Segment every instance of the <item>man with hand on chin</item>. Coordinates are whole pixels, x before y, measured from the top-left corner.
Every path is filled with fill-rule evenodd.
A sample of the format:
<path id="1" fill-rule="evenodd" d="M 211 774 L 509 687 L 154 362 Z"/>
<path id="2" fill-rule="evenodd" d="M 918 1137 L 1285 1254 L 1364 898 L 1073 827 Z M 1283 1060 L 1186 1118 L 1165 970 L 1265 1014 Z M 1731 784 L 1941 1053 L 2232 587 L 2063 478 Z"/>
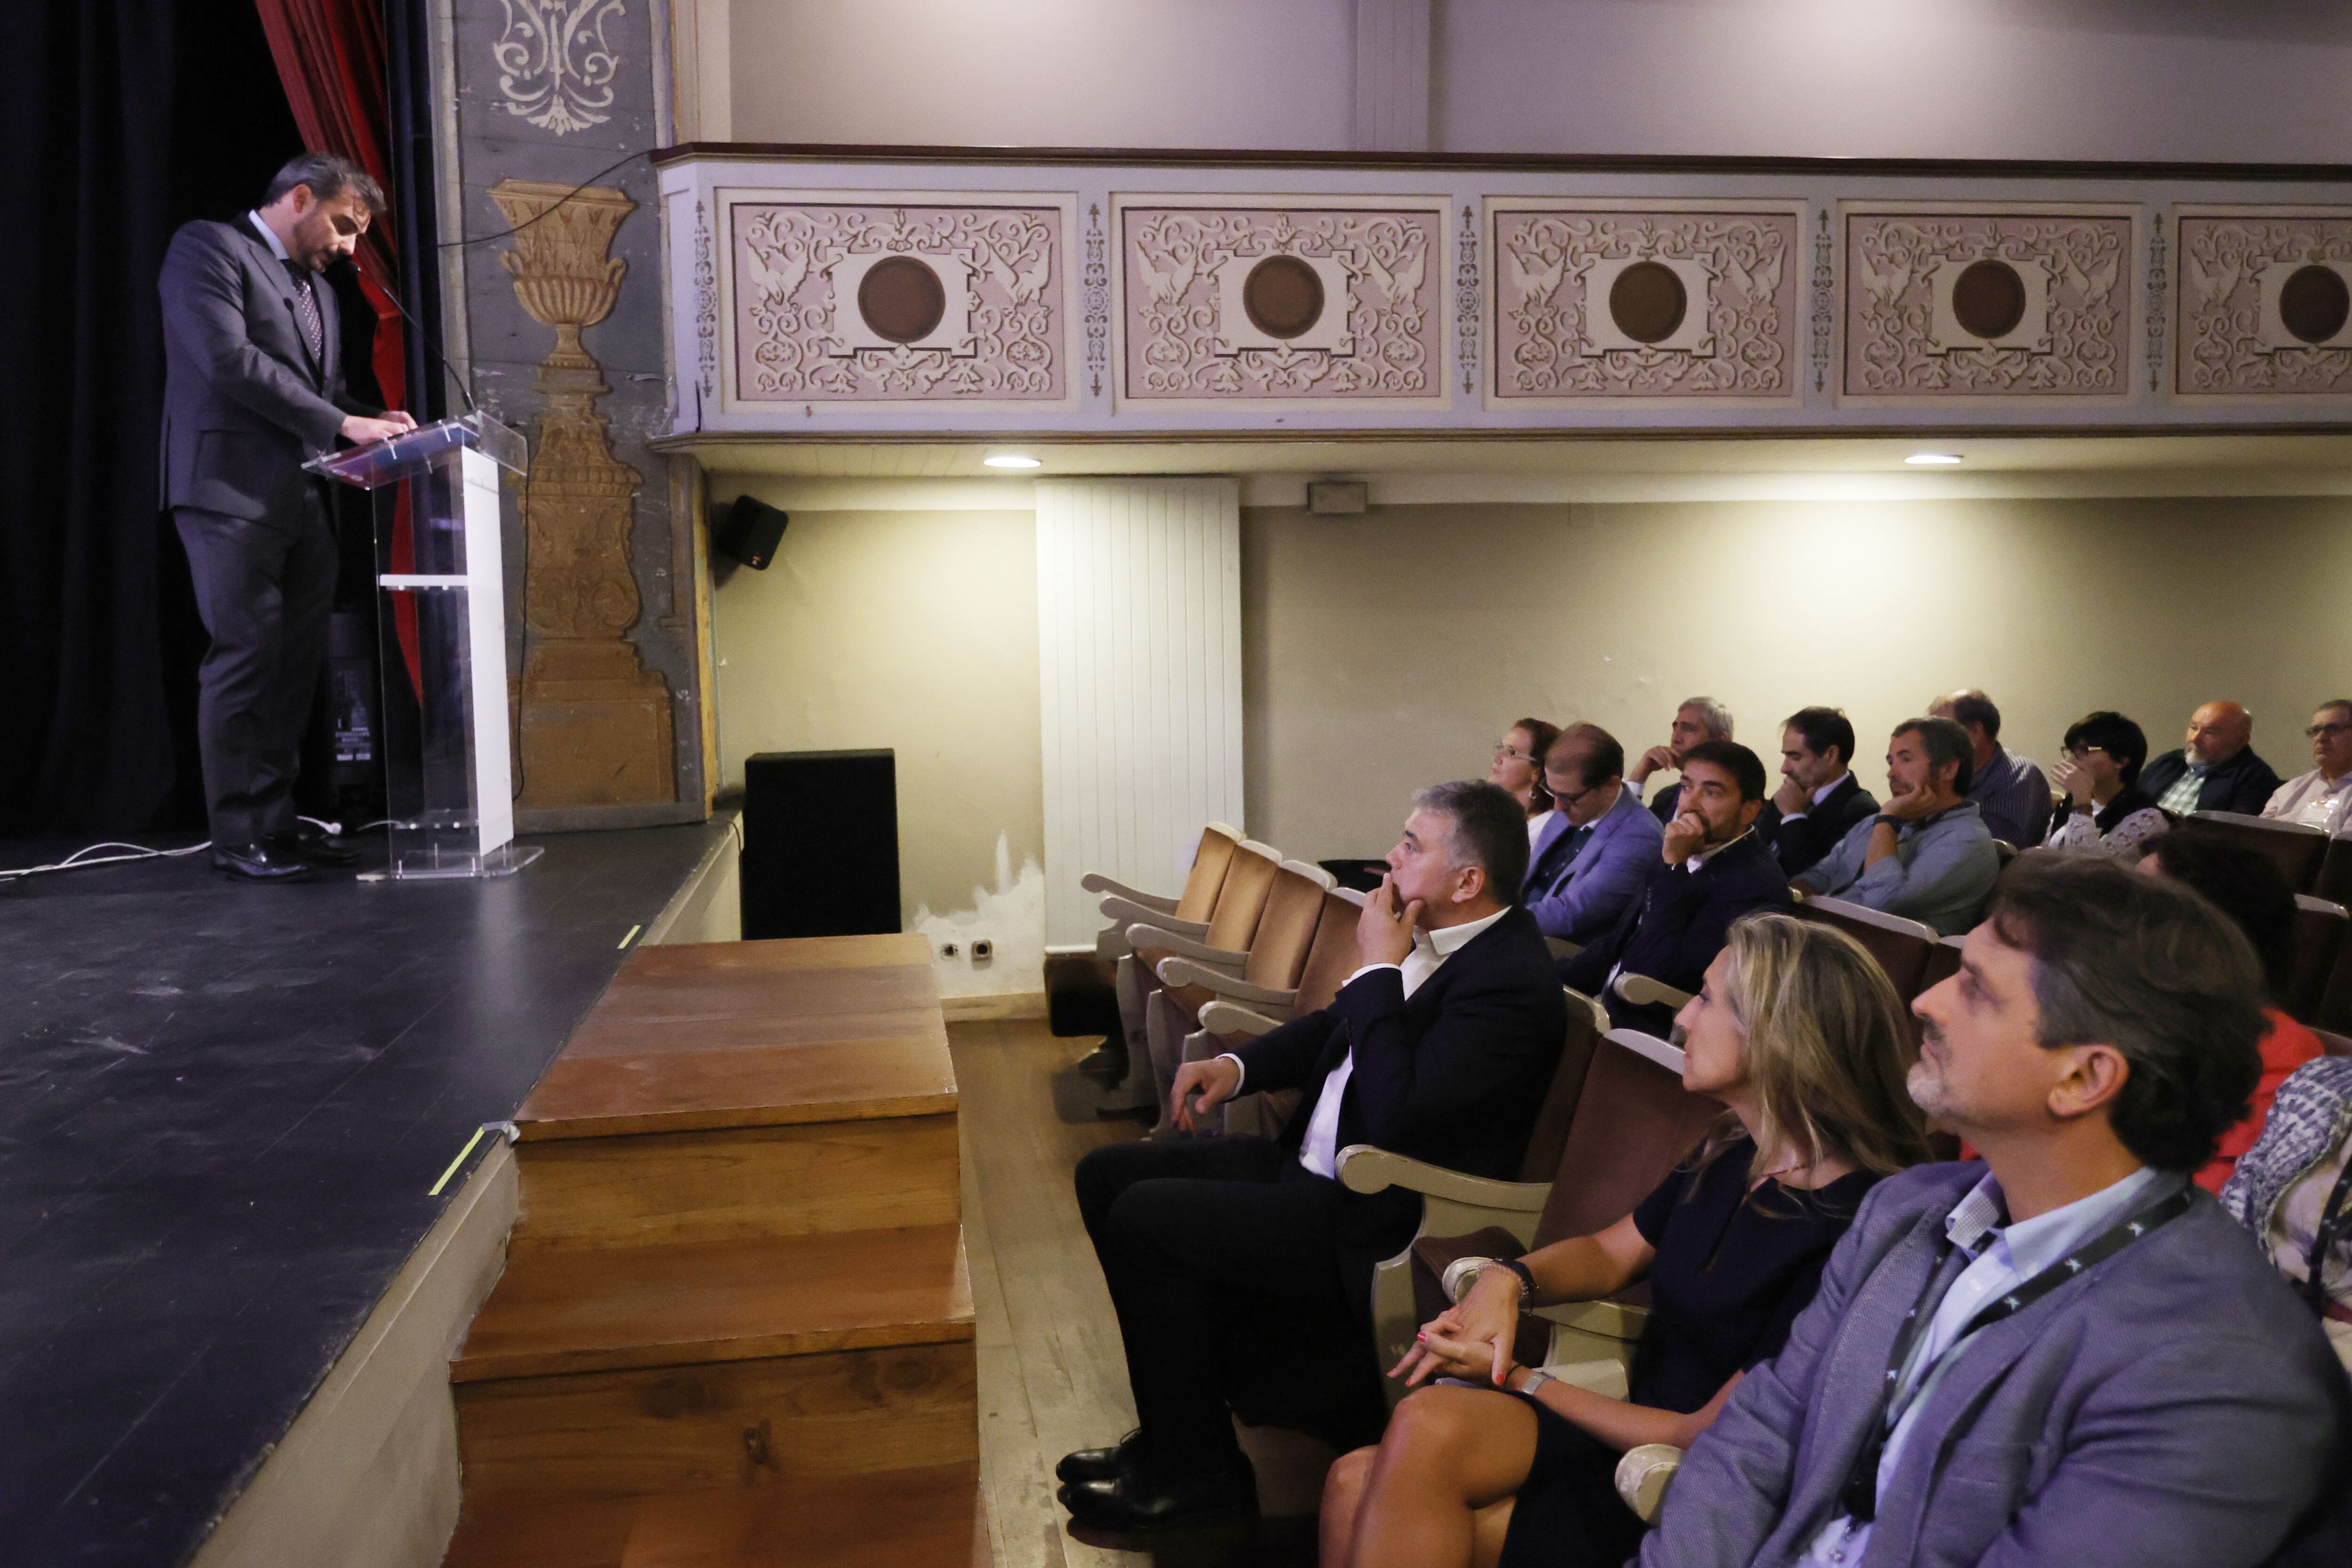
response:
<path id="1" fill-rule="evenodd" d="M 1643 976 L 1680 991 L 1696 994 L 1737 918 L 1756 909 L 1790 906 L 1789 885 L 1770 851 L 1753 831 L 1765 804 L 1766 776 L 1762 762 L 1749 748 L 1728 740 L 1696 743 L 1683 755 L 1679 812 L 1664 829 L 1660 858 L 1643 896 L 1625 911 L 1612 932 L 1559 966 L 1561 984 L 1602 999 L 1613 1024 L 1665 1038 L 1673 1028 L 1675 1007 L 1627 1002 L 1616 983 L 1624 973 Z"/>
<path id="2" fill-rule="evenodd" d="M 1895 730 L 1886 758 L 1890 798 L 1874 817 L 1855 825 L 1827 856 L 1794 880 L 1798 889 L 1839 898 L 1927 924 L 1945 935 L 1960 934 L 1973 925 L 2000 872 L 2000 861 L 1978 804 L 1967 799 L 1974 749 L 1968 731 L 1950 719 L 1926 717 L 1907 721 Z"/>
<path id="3" fill-rule="evenodd" d="M 1302 1089 L 1302 1100 L 1280 1137 L 1228 1136 L 1115 1145 L 1093 1151 L 1076 1167 L 1076 1198 L 1118 1314 L 1140 1427 L 1116 1446 L 1074 1451 L 1057 1466 L 1061 1500 L 1078 1525 L 1138 1532 L 1247 1517 L 1255 1511 L 1255 1477 L 1233 1434 L 1231 1416 L 1309 1427 L 1345 1448 L 1376 1439 L 1386 1413 L 1369 1315 L 1371 1266 L 1408 1242 L 1420 1222 L 1420 1197 L 1399 1189 L 1355 1194 L 1336 1180 L 1340 1150 L 1365 1143 L 1473 1175 L 1514 1178 L 1566 1035 L 1566 1005 L 1539 928 L 1517 900 L 1528 852 L 1523 809 L 1492 783 L 1455 782 L 1419 791 L 1381 888 L 1369 896 L 1356 933 L 1360 964 L 1328 1008 L 1289 1022 L 1228 1055 L 1182 1065 L 1172 1085 L 1180 1126 L 1247 1089 Z"/>

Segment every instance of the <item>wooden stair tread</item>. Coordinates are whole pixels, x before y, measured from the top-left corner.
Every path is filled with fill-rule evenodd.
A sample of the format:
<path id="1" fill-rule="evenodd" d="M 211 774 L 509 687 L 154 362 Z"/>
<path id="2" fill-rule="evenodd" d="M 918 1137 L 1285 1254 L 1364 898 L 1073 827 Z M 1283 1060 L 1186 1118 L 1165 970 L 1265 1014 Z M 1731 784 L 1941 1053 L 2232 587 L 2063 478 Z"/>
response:
<path id="1" fill-rule="evenodd" d="M 454 1383 L 808 1354 L 844 1350 L 971 1340 L 972 1304 L 960 1226 L 933 1226 L 617 1248 L 517 1249 L 450 1367 Z"/>
<path id="2" fill-rule="evenodd" d="M 917 935 L 651 946 L 633 953 L 515 1117 L 523 1140 L 532 1141 L 952 1113 L 956 1085 L 926 940 Z"/>
<path id="3" fill-rule="evenodd" d="M 977 1461 L 919 1469 L 764 1481 L 736 1489 L 608 1499 L 498 1504 L 467 1509 L 445 1559 L 445 1568 L 979 1568 L 991 1563 Z"/>

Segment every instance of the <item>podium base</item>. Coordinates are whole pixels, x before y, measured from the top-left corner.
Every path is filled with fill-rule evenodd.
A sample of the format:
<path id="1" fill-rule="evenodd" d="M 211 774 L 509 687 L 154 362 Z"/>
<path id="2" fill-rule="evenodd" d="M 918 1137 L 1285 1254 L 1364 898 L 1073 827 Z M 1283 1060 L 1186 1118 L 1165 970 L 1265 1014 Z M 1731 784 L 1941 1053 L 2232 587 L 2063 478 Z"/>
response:
<path id="1" fill-rule="evenodd" d="M 499 878 L 514 874 L 544 854 L 543 847 L 519 845 L 509 841 L 482 855 L 415 853 L 397 859 L 384 870 L 362 873 L 356 880 L 369 882 Z"/>

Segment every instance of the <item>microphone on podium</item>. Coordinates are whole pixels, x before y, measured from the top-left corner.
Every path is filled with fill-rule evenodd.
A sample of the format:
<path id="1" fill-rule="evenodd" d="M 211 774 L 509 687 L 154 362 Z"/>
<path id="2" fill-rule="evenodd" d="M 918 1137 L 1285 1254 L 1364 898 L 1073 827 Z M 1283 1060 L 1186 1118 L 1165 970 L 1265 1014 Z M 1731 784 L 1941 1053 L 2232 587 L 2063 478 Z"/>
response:
<path id="1" fill-rule="evenodd" d="M 457 386 L 469 413 L 477 411 L 475 402 L 465 382 L 447 362 L 435 334 L 429 331 L 407 308 L 395 291 L 382 278 L 359 267 L 355 256 L 339 258 L 334 265 L 349 268 L 354 275 L 363 278 L 391 302 L 398 313 L 418 334 L 419 340 L 449 381 Z"/>

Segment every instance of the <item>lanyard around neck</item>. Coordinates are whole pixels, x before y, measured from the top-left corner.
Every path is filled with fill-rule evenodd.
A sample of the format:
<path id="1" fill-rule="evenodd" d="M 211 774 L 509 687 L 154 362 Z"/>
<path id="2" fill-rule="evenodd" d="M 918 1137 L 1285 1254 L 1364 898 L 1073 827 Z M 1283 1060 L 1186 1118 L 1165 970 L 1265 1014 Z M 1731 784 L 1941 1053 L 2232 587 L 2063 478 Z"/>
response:
<path id="1" fill-rule="evenodd" d="M 1933 1317 L 1928 1305 L 1955 1244 L 1948 1235 L 1938 1247 L 1926 1281 L 1906 1317 L 1891 1352 L 1877 1418 L 1872 1425 L 1872 1434 L 1849 1472 L 1841 1497 L 1847 1514 L 1860 1523 L 1874 1521 L 1879 1469 L 1885 1447 L 1909 1402 L 1895 1399 L 1904 1366 Z M 1968 1322 L 1943 1354 L 1948 1356 L 1979 1330 L 2011 1317 L 2082 1272 L 2185 1212 L 2193 1202 L 2194 1186 L 2185 1186 L 2102 1234 L 1981 1309 Z M 1912 1389 L 1914 1399 L 1927 1380 L 1925 1368 Z"/>

